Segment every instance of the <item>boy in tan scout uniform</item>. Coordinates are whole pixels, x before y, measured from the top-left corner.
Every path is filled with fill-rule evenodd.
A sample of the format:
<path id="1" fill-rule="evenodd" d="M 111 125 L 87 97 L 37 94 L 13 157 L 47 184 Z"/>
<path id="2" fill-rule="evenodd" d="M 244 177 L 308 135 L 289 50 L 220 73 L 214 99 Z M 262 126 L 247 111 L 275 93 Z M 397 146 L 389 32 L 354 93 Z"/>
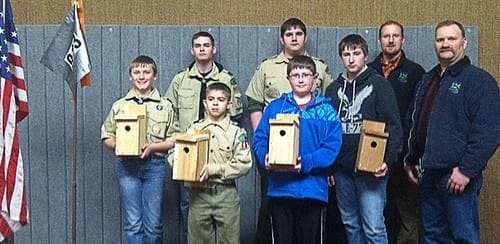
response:
<path id="1" fill-rule="evenodd" d="M 290 85 L 287 79 L 287 67 L 289 60 L 296 56 L 301 55 L 311 56 L 306 52 L 307 32 L 305 24 L 299 19 L 295 18 L 290 18 L 283 23 L 280 28 L 280 41 L 283 46 L 283 51 L 278 54 L 265 59 L 257 68 L 250 82 L 246 92 L 248 98 L 251 121 L 252 128 L 255 130 L 265 107 L 273 100 L 279 97 L 283 93 L 292 91 Z M 311 57 L 315 63 L 318 71 L 318 77 L 315 84 L 315 89 L 323 93 L 331 81 L 331 75 L 327 64 L 322 60 L 315 57 Z"/>
<path id="2" fill-rule="evenodd" d="M 246 91 L 246 95 L 248 100 L 248 107 L 251 125 L 254 131 L 260 121 L 264 108 L 272 101 L 280 97 L 283 93 L 292 91 L 290 85 L 287 79 L 287 68 L 289 61 L 294 57 L 300 55 L 311 56 L 306 52 L 307 35 L 306 26 L 300 19 L 294 18 L 290 18 L 283 23 L 280 28 L 280 40 L 284 50 L 278 54 L 265 59 L 257 68 Z M 259 212 L 259 217 L 257 226 L 256 243 L 271 243 L 271 226 L 266 194 L 267 190 L 267 179 L 266 172 L 259 171 L 261 178 L 261 206 Z M 311 57 L 315 63 L 318 74 L 314 89 L 324 93 L 331 80 L 331 75 L 327 64 L 322 60 L 315 57 Z"/>
<path id="3" fill-rule="evenodd" d="M 194 34 L 192 38 L 192 46 L 190 51 L 195 60 L 191 65 L 179 73 L 173 78 L 165 95 L 172 103 L 179 117 L 179 129 L 181 133 L 185 132 L 193 122 L 204 118 L 206 113 L 202 101 L 206 93 L 206 86 L 217 81 L 226 84 L 231 90 L 231 99 L 232 105 L 229 111 L 230 118 L 235 120 L 242 116 L 243 110 L 241 99 L 241 93 L 236 80 L 230 72 L 214 61 L 214 57 L 217 51 L 214 38 L 210 33 L 201 31 Z M 179 206 L 181 214 L 181 229 L 182 237 L 180 243 L 185 243 L 187 236 L 187 221 L 189 202 L 189 190 L 179 183 L 180 191 L 180 201 Z"/>
<path id="4" fill-rule="evenodd" d="M 218 243 L 225 243 L 230 244 L 239 243 L 240 229 L 240 206 L 238 193 L 235 184 L 235 179 L 246 175 L 251 168 L 252 160 L 246 132 L 243 128 L 238 127 L 236 123 L 231 121 L 227 113 L 231 104 L 230 97 L 231 92 L 229 87 L 222 83 L 213 83 L 207 86 L 206 97 L 203 102 L 208 113 L 207 117 L 194 123 L 188 130 L 210 130 L 209 159 L 204 165 L 200 175 L 201 186 L 191 188 L 190 210 L 188 220 L 188 243 L 193 244 L 197 243 L 204 244 L 214 240 Z"/>
<path id="5" fill-rule="evenodd" d="M 166 172 L 165 155 L 168 150 L 174 146 L 174 140 L 170 138 L 176 129 L 176 123 L 172 104 L 167 100 L 161 97 L 159 92 L 153 85 L 157 75 L 157 67 L 155 62 L 151 57 L 141 55 L 134 59 L 130 65 L 129 70 L 130 79 L 134 87 L 126 95 L 115 102 L 112 107 L 101 128 L 101 137 L 106 147 L 112 150 L 116 148 L 116 132 L 117 128 L 116 121 L 117 116 L 125 115 L 125 108 L 129 105 L 143 104 L 146 108 L 147 126 L 146 132 L 147 142 L 142 147 L 142 154 L 138 157 L 117 157 L 117 176 L 120 189 L 120 196 L 122 203 L 122 211 L 124 218 L 124 229 L 126 243 L 162 243 L 162 231 L 161 210 Z"/>
<path id="6" fill-rule="evenodd" d="M 234 76 L 220 64 L 214 61 L 214 56 L 217 51 L 214 38 L 209 32 L 198 32 L 193 35 L 192 42 L 191 53 L 196 60 L 191 65 L 179 73 L 173 78 L 165 95 L 173 103 L 174 107 L 179 113 L 179 122 L 181 132 L 185 132 L 190 125 L 195 121 L 204 118 L 206 113 L 203 107 L 202 101 L 205 95 L 207 85 L 216 82 L 220 82 L 230 87 L 232 105 L 228 113 L 234 121 L 242 115 L 243 111 L 241 100 L 241 93 L 237 82 Z"/>

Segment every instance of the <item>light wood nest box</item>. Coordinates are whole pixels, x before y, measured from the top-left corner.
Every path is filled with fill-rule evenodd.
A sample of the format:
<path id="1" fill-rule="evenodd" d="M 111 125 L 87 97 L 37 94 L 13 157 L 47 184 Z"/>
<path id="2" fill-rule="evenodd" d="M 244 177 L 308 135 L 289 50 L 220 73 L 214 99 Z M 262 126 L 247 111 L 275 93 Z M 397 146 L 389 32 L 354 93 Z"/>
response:
<path id="1" fill-rule="evenodd" d="M 364 120 L 363 122 L 361 134 L 358 149 L 356 164 L 356 169 L 362 171 L 371 172 L 375 173 L 378 168 L 382 166 L 384 159 L 387 141 L 389 134 L 384 132 L 385 128 L 385 123 L 376 121 Z"/>
<path id="2" fill-rule="evenodd" d="M 299 116 L 295 114 L 278 114 L 276 118 L 269 121 L 270 125 L 269 150 L 269 154 L 268 161 L 270 165 L 279 167 L 285 171 L 293 169 L 297 162 L 297 158 L 299 154 L 299 141 L 300 129 Z"/>
<path id="3" fill-rule="evenodd" d="M 147 142 L 146 138 L 147 128 L 147 120 L 146 105 L 141 105 L 129 104 L 124 107 L 123 113 L 115 117 L 116 127 L 116 139 L 115 154 L 119 156 L 139 157 L 142 153 L 142 146 Z"/>
<path id="4" fill-rule="evenodd" d="M 208 130 L 198 130 L 193 133 L 187 133 L 176 137 L 174 152 L 173 173 L 172 180 L 191 181 L 200 181 L 200 173 L 202 168 L 205 163 L 208 163 L 209 141 L 210 134 Z"/>

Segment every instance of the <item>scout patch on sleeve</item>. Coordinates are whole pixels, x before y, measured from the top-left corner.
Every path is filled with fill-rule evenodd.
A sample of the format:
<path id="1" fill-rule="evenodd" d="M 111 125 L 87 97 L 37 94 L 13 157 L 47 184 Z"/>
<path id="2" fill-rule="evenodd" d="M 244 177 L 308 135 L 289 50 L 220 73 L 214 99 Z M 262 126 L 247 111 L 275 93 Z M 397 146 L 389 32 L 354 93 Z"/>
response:
<path id="1" fill-rule="evenodd" d="M 233 77 L 232 79 L 231 77 L 230 84 L 233 85 L 237 85 L 236 79 Z"/>
<path id="2" fill-rule="evenodd" d="M 247 149 L 249 148 L 249 144 L 248 139 L 246 133 L 241 134 L 238 138 L 238 141 L 241 142 L 242 148 L 243 149 Z"/>

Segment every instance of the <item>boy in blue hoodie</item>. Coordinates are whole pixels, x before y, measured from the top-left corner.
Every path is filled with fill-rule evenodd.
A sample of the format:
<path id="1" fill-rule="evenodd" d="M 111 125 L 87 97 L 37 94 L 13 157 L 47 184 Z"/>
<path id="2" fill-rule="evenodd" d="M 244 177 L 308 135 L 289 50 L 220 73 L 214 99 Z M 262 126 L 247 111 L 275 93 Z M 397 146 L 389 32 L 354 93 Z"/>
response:
<path id="1" fill-rule="evenodd" d="M 342 134 L 340 121 L 329 99 L 317 92 L 313 92 L 315 81 L 318 76 L 314 62 L 310 57 L 300 55 L 291 59 L 287 67 L 287 77 L 293 92 L 283 93 L 280 98 L 271 102 L 266 108 L 254 135 L 252 148 L 258 158 L 259 166 L 269 172 L 269 179 L 268 194 L 272 221 L 273 235 L 276 243 L 311 243 L 320 242 L 320 235 L 321 213 L 328 200 L 327 170 L 334 162 L 339 152 L 342 141 Z M 269 120 L 275 119 L 277 114 L 295 114 L 299 116 L 300 128 L 299 154 L 295 168 L 295 172 L 280 172 L 268 163 L 268 156 L 270 127 Z"/>
<path id="2" fill-rule="evenodd" d="M 346 70 L 327 89 L 326 96 L 331 97 L 337 109 L 342 124 L 343 134 L 343 143 L 342 148 L 333 170 L 333 176 L 328 179 L 335 185 L 337 201 L 346 230 L 347 238 L 349 243 L 388 243 L 383 212 L 386 201 L 386 191 L 388 176 L 388 164 L 396 161 L 402 146 L 402 132 L 396 99 L 389 82 L 366 64 L 368 56 L 368 45 L 362 37 L 356 34 L 351 34 L 343 38 L 339 44 L 338 52 Z M 386 123 L 386 130 L 389 134 L 384 161 L 381 167 L 374 173 L 355 171 L 355 165 L 363 120 L 372 120 Z"/>

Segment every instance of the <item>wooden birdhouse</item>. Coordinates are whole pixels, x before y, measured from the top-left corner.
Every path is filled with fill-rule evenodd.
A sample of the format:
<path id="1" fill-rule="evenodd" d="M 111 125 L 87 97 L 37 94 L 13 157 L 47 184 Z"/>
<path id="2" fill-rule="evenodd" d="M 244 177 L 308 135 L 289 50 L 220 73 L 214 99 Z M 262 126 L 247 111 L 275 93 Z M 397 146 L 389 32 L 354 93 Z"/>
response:
<path id="1" fill-rule="evenodd" d="M 124 156 L 137 157 L 142 154 L 142 146 L 147 142 L 146 137 L 147 130 L 146 105 L 141 105 L 132 104 L 125 106 L 123 114 L 118 115 L 115 117 L 116 125 L 116 141 L 115 154 L 118 156 Z"/>
<path id="2" fill-rule="evenodd" d="M 200 173 L 202 168 L 205 163 L 208 163 L 209 141 L 210 134 L 208 130 L 199 130 L 194 133 L 189 133 L 176 137 L 174 152 L 173 173 L 172 180 L 191 181 L 200 181 Z"/>
<path id="3" fill-rule="evenodd" d="M 387 141 L 389 134 L 384 132 L 385 128 L 385 123 L 383 122 L 364 120 L 363 122 L 361 134 L 358 149 L 356 164 L 356 169 L 362 171 L 372 172 L 376 172 L 377 168 L 381 167 L 384 161 L 385 152 Z"/>
<path id="4" fill-rule="evenodd" d="M 295 114 L 278 114 L 276 118 L 269 121 L 270 125 L 269 152 L 269 156 L 268 161 L 271 166 L 278 166 L 281 170 L 286 171 L 293 170 L 294 166 L 296 165 L 299 152 L 299 116 Z"/>

